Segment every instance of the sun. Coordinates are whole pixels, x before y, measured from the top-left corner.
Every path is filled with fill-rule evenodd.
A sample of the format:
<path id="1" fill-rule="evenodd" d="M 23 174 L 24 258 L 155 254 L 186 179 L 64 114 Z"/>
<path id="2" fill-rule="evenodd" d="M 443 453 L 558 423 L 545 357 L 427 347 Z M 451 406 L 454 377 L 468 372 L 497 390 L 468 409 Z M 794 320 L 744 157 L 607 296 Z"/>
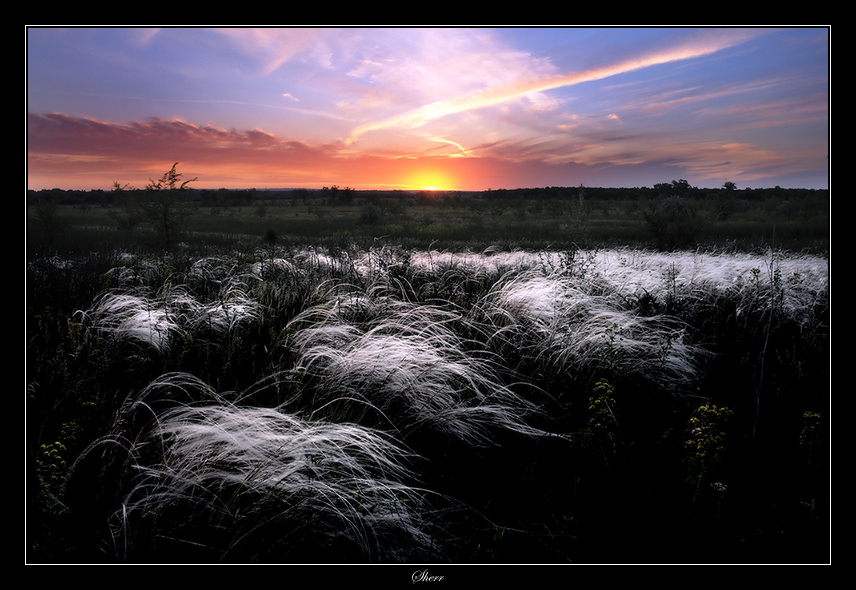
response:
<path id="1" fill-rule="evenodd" d="M 416 174 L 411 178 L 409 184 L 413 189 L 418 190 L 432 192 L 451 190 L 452 183 L 446 174 L 434 170 L 429 171 L 423 171 Z"/>

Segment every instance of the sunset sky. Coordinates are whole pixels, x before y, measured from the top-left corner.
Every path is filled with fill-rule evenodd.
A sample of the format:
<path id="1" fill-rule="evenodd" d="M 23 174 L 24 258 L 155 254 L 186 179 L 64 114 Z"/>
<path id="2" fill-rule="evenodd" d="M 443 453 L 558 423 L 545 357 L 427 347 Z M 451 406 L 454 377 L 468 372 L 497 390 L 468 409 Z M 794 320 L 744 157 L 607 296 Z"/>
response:
<path id="1" fill-rule="evenodd" d="M 27 28 L 27 188 L 112 189 L 114 182 L 142 188 L 179 161 L 178 170 L 198 188 L 316 188 L 335 185 L 360 189 L 447 189 L 470 190 L 551 186 L 638 187 L 685 178 L 692 186 L 719 187 L 731 180 L 740 188 L 828 188 L 830 132 L 829 116 L 830 30 L 824 26 L 793 28 L 430 28 Z"/>

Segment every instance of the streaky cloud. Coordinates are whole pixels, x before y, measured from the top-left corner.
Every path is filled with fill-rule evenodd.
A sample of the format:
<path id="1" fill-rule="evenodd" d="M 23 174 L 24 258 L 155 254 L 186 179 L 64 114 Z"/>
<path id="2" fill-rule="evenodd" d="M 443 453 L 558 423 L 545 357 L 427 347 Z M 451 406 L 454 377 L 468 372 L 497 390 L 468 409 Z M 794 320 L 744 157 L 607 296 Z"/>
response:
<path id="1" fill-rule="evenodd" d="M 389 118 L 360 125 L 352 131 L 347 143 L 353 143 L 366 133 L 377 130 L 392 128 L 413 129 L 430 121 L 449 115 L 496 105 L 525 95 L 598 80 L 663 64 L 706 56 L 729 48 L 753 38 L 764 32 L 753 29 L 719 29 L 703 31 L 699 35 L 677 46 L 621 61 L 610 65 L 562 74 L 539 77 L 523 77 L 511 82 L 488 87 L 449 99 L 432 102 Z"/>

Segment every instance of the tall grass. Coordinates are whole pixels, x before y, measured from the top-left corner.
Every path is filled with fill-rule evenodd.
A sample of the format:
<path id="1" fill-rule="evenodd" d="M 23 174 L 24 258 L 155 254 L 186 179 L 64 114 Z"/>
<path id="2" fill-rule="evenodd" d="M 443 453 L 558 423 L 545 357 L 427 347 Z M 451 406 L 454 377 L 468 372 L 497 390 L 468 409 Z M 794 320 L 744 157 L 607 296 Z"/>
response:
<path id="1" fill-rule="evenodd" d="M 502 350 L 513 350 L 547 374 L 566 374 L 578 376 L 587 384 L 595 378 L 619 375 L 650 380 L 666 390 L 673 389 L 672 384 L 690 381 L 696 374 L 695 360 L 703 351 L 683 341 L 683 324 L 669 317 L 643 317 L 617 306 L 608 296 L 590 294 L 568 283 L 560 277 L 529 272 L 505 277 L 498 282 L 476 310 L 496 329 L 490 340 Z"/>
<path id="2" fill-rule="evenodd" d="M 87 476 L 86 463 L 99 463 L 102 473 L 110 463 L 120 467 L 118 481 L 106 483 L 128 491 L 116 499 L 118 507 L 111 518 L 112 546 L 116 559 L 172 561 L 187 556 L 216 562 L 317 561 L 396 561 L 412 555 L 429 556 L 433 546 L 423 514 L 426 491 L 413 486 L 414 476 L 407 468 L 408 454 L 384 433 L 352 424 L 308 421 L 275 408 L 236 406 L 191 375 L 167 374 L 125 402 L 111 433 L 92 444 L 71 469 L 71 485 L 86 485 L 76 480 Z"/>
<path id="3" fill-rule="evenodd" d="M 661 529 L 674 537 L 673 551 L 681 551 L 682 515 L 707 509 L 700 476 L 685 490 L 686 454 L 681 438 L 696 407 L 711 402 L 734 413 L 734 451 L 716 470 L 718 488 L 751 490 L 762 465 L 770 482 L 818 475 L 823 460 L 814 444 L 810 465 L 790 456 L 804 438 L 804 411 L 822 426 L 828 400 L 829 266 L 822 258 L 773 251 L 756 254 L 607 250 L 556 252 L 414 252 L 380 246 L 367 252 L 319 248 L 150 259 L 121 255 L 93 266 L 93 278 L 76 277 L 82 287 L 60 309 L 42 292 L 27 319 L 33 359 L 28 369 L 28 443 L 32 453 L 32 516 L 36 521 L 34 552 L 42 561 L 69 552 L 87 561 L 296 562 L 388 562 L 450 558 L 464 561 L 494 559 L 515 539 L 528 546 L 526 559 L 612 557 L 607 530 L 620 530 L 623 540 L 642 534 L 652 503 L 666 507 Z M 801 482 L 799 499 L 790 497 L 784 486 L 771 491 L 768 508 L 823 501 L 821 482 Z M 731 503 L 737 536 L 760 526 L 745 491 Z M 40 287 L 64 288 L 62 264 L 31 265 Z M 704 524 L 697 540 L 708 530 L 730 535 L 718 524 Z"/>
<path id="4" fill-rule="evenodd" d="M 209 406 L 176 408 L 160 416 L 156 434 L 164 438 L 164 462 L 145 468 L 142 480 L 128 497 L 128 512 L 145 520 L 156 518 L 164 530 L 155 533 L 181 539 L 180 531 L 173 530 L 177 520 L 157 518 L 166 512 L 178 516 L 174 509 L 189 510 L 199 521 L 196 526 L 223 530 L 224 546 L 211 548 L 220 561 L 327 560 L 396 561 L 432 546 L 418 514 L 424 492 L 404 482 L 409 479 L 399 449 L 380 433 L 352 424 L 310 423 L 271 408 Z"/>
<path id="5" fill-rule="evenodd" d="M 525 423 L 526 416 L 536 412 L 536 408 L 511 390 L 503 381 L 492 361 L 477 350 L 477 344 L 466 342 L 453 328 L 464 320 L 459 314 L 436 306 L 391 300 L 385 298 L 337 297 L 330 305 L 309 310 L 296 317 L 290 327 L 293 331 L 290 343 L 297 352 L 297 369 L 303 374 L 313 408 L 322 408 L 346 419 L 370 419 L 395 429 L 404 440 L 421 429 L 438 431 L 471 444 L 489 443 L 491 429 L 505 429 L 533 434 L 537 432 Z"/>

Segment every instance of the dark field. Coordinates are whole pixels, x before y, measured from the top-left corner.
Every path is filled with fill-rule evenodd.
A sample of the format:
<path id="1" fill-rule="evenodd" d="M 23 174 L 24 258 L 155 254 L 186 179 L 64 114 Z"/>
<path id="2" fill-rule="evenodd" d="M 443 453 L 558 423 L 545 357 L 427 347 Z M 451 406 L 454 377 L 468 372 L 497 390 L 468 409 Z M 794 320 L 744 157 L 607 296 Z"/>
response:
<path id="1" fill-rule="evenodd" d="M 652 191 L 577 188 L 461 194 L 324 191 L 184 191 L 155 217 L 137 193 L 31 193 L 26 260 L 26 560 L 30 563 L 399 563 L 407 564 L 830 563 L 830 334 L 828 193 L 815 191 L 721 191 L 665 196 Z"/>
<path id="2" fill-rule="evenodd" d="M 184 190 L 169 196 L 177 203 L 167 213 L 180 231 L 168 240 L 233 247 L 238 239 L 245 248 L 261 243 L 373 247 L 377 240 L 407 248 L 478 251 L 488 248 L 533 250 L 605 247 L 697 248 L 750 250 L 769 247 L 825 253 L 829 246 L 829 191 L 773 189 L 759 190 L 713 190 L 682 187 L 678 196 L 668 188 L 609 189 L 585 188 L 549 188 L 477 192 L 371 192 L 333 187 L 323 190 L 260 191 Z M 31 251 L 46 246 L 96 250 L 148 247 L 157 251 L 165 246 L 162 219 L 154 226 L 144 210 L 149 199 L 145 191 L 41 191 L 28 194 L 28 213 Z M 48 211 L 40 217 L 38 203 Z"/>

